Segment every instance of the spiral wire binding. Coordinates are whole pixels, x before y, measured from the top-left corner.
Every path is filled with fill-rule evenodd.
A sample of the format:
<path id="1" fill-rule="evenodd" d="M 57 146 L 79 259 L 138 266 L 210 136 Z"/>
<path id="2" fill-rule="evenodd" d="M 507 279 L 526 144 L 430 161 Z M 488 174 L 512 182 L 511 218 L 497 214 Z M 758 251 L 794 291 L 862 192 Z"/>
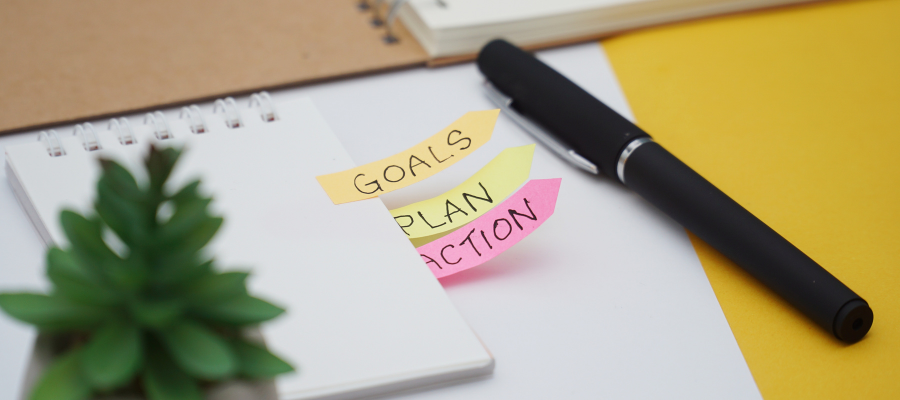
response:
<path id="1" fill-rule="evenodd" d="M 182 107 L 181 112 L 179 117 L 183 119 L 187 116 L 189 120 L 189 126 L 191 130 L 194 134 L 201 134 L 207 131 L 205 119 L 203 117 L 200 108 L 196 105 L 192 105 L 188 107 Z"/>
<path id="2" fill-rule="evenodd" d="M 93 126 L 90 122 L 84 122 L 86 123 L 76 125 L 74 129 L 73 134 L 81 139 L 83 147 L 88 152 L 102 149 L 102 145 L 100 143 L 99 138 Z"/>
<path id="3" fill-rule="evenodd" d="M 237 107 L 235 100 L 230 96 L 223 99 L 217 99 L 214 103 L 214 108 L 213 112 L 218 113 L 220 109 L 225 115 L 225 119 L 226 125 L 230 128 L 238 128 L 244 125 Z"/>
<path id="4" fill-rule="evenodd" d="M 380 13 L 384 0 L 374 0 L 373 4 L 369 5 L 369 7 L 372 11 L 372 17 L 370 21 L 373 27 L 379 27 L 383 26 L 385 21 L 381 18 Z"/>
<path id="5" fill-rule="evenodd" d="M 374 0 L 371 4 L 369 0 L 360 0 L 357 4 L 358 9 L 365 12 L 371 10 L 372 16 L 370 22 L 373 27 L 385 27 L 386 32 L 382 39 L 387 44 L 397 43 L 399 40 L 394 33 L 394 22 L 402 6 L 410 0 Z M 386 17 L 382 18 L 381 13 L 382 6 L 387 1 L 389 2 L 388 9 Z M 443 0 L 434 0 L 439 7 L 444 8 L 448 7 L 447 3 Z"/>
<path id="6" fill-rule="evenodd" d="M 250 107 L 252 108 L 256 105 L 260 113 L 262 120 L 266 122 L 270 122 L 278 120 L 279 118 L 272 99 L 268 92 L 263 91 L 251 95 L 250 100 Z"/>
<path id="7" fill-rule="evenodd" d="M 148 113 L 145 115 L 144 122 L 145 125 L 150 124 L 153 128 L 153 132 L 157 139 L 162 140 L 170 139 L 174 137 L 165 115 L 160 111 L 156 111 L 153 113 Z"/>
<path id="8" fill-rule="evenodd" d="M 401 7 L 409 0 L 394 0 L 393 4 L 390 7 L 386 19 L 385 24 L 386 32 L 383 41 L 387 44 L 392 44 L 398 42 L 398 40 L 393 31 L 395 20 Z"/>
<path id="9" fill-rule="evenodd" d="M 262 120 L 266 122 L 272 122 L 280 119 L 277 109 L 269 93 L 263 90 L 250 96 L 249 107 L 257 109 Z M 121 145 L 130 145 L 138 143 L 137 136 L 128 119 L 123 117 L 109 119 L 107 129 L 113 132 Z M 89 152 L 103 149 L 100 138 L 91 122 L 85 122 L 75 126 L 72 134 L 80 139 L 85 150 Z M 165 115 L 160 110 L 150 113 L 146 113 L 143 124 L 150 126 L 156 138 L 162 140 L 174 138 L 173 132 Z M 244 125 L 235 101 L 231 96 L 224 99 L 217 99 L 214 104 L 214 113 L 221 109 L 225 114 L 225 123 L 230 128 L 238 128 Z M 180 118 L 187 118 L 192 132 L 197 134 L 208 132 L 208 126 L 199 107 L 194 105 L 181 108 Z M 50 129 L 39 133 L 38 140 L 45 145 L 48 154 L 52 157 L 65 156 L 67 153 L 56 130 Z"/>
<path id="10" fill-rule="evenodd" d="M 47 149 L 48 153 L 51 157 L 57 157 L 66 155 L 66 152 L 62 144 L 58 134 L 55 130 L 51 129 L 48 131 L 41 131 L 38 137 L 38 141 L 44 143 Z"/>
<path id="11" fill-rule="evenodd" d="M 113 117 L 109 122 L 107 129 L 113 131 L 116 135 L 118 140 L 121 145 L 131 145 L 137 143 L 137 139 L 129 120 L 125 118 L 120 118 L 117 120 Z"/>

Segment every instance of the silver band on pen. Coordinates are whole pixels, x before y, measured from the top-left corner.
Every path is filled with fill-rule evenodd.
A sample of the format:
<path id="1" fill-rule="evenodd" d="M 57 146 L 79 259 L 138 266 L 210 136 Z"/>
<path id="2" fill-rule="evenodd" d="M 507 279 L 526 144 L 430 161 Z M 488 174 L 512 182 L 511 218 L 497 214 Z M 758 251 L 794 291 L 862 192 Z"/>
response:
<path id="1" fill-rule="evenodd" d="M 626 163 L 631 154 L 639 147 L 643 144 L 654 141 L 648 137 L 643 137 L 634 140 L 629 143 L 624 149 L 621 153 L 618 159 L 616 169 L 618 177 L 623 184 L 625 184 L 624 169 Z"/>

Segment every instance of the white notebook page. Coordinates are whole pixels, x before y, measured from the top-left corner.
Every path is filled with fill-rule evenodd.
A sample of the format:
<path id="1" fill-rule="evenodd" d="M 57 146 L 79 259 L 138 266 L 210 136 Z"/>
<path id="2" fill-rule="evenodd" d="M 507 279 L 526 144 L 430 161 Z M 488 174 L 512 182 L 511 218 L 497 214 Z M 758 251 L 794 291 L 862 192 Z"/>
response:
<path id="1" fill-rule="evenodd" d="M 200 176 L 203 190 L 214 196 L 213 211 L 225 217 L 225 223 L 210 247 L 220 266 L 251 270 L 250 292 L 287 308 L 287 313 L 262 327 L 271 350 L 293 363 L 301 372 L 278 379 L 279 391 L 284 399 L 307 398 L 469 370 L 490 370 L 493 360 L 454 308 L 439 285 L 378 198 L 335 206 L 316 181 L 315 176 L 351 168 L 355 166 L 309 99 L 297 99 L 277 105 L 281 120 L 265 124 L 254 109 L 243 113 L 244 128 L 228 129 L 219 115 L 206 115 L 209 133 L 194 136 L 181 120 L 170 121 L 176 136 L 159 144 L 187 146 L 172 180 L 178 186 Z M 87 153 L 76 137 L 64 136 L 65 156 L 50 158 L 40 142 L 6 148 L 10 163 L 55 243 L 65 243 L 57 218 L 61 206 L 88 211 L 99 170 L 94 158 L 99 155 L 116 159 L 135 168 L 151 139 L 148 131 L 137 145 L 121 146 L 110 131 L 98 131 L 104 150 Z"/>
<path id="2" fill-rule="evenodd" d="M 552 1 L 542 0 L 444 0 L 446 7 L 441 6 L 436 0 L 410 0 L 411 4 L 430 28 L 435 29 L 464 27 L 549 17 L 562 14 L 580 12 L 624 4 L 646 2 L 651 0 L 556 0 Z"/>

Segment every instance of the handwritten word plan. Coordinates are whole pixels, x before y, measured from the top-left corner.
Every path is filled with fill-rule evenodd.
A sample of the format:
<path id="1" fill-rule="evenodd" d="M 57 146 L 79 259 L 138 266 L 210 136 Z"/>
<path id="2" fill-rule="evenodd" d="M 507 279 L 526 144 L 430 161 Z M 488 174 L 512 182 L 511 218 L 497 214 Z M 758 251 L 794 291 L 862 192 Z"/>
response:
<path id="1" fill-rule="evenodd" d="M 470 222 L 482 215 L 511 194 L 525 182 L 529 176 L 535 145 L 531 145 L 509 148 L 504 150 L 480 170 L 463 183 L 439 196 L 392 210 L 391 213 L 405 234 L 411 239 L 422 238 L 453 230 Z"/>

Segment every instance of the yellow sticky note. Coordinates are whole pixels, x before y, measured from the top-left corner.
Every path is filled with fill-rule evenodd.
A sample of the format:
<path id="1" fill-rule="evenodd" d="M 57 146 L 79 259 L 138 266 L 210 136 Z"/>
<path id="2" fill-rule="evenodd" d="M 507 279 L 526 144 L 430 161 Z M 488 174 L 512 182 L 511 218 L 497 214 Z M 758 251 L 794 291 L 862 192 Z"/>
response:
<path id="1" fill-rule="evenodd" d="M 475 174 L 458 186 L 436 197 L 391 210 L 391 214 L 410 239 L 425 237 L 453 230 L 472 221 L 489 210 L 495 205 L 510 195 L 528 179 L 535 146 L 535 144 L 510 148 L 504 150 Z"/>
<path id="2" fill-rule="evenodd" d="M 696 237 L 691 238 L 731 328 L 764 399 L 900 399 L 900 232 L 900 164 L 898 160 L 900 115 L 900 1 L 830 1 L 667 26 L 620 36 L 603 43 L 640 126 L 670 151 L 790 241 L 870 303 L 875 321 L 868 335 L 856 344 L 846 345 L 818 326 L 730 261 Z"/>
<path id="3" fill-rule="evenodd" d="M 489 140 L 499 113 L 499 109 L 469 112 L 436 134 L 420 143 L 402 152 L 378 161 L 351 169 L 327 175 L 318 176 L 317 180 L 335 204 L 340 204 L 370 198 L 408 186 L 431 176 L 450 166 L 470 154 Z"/>

